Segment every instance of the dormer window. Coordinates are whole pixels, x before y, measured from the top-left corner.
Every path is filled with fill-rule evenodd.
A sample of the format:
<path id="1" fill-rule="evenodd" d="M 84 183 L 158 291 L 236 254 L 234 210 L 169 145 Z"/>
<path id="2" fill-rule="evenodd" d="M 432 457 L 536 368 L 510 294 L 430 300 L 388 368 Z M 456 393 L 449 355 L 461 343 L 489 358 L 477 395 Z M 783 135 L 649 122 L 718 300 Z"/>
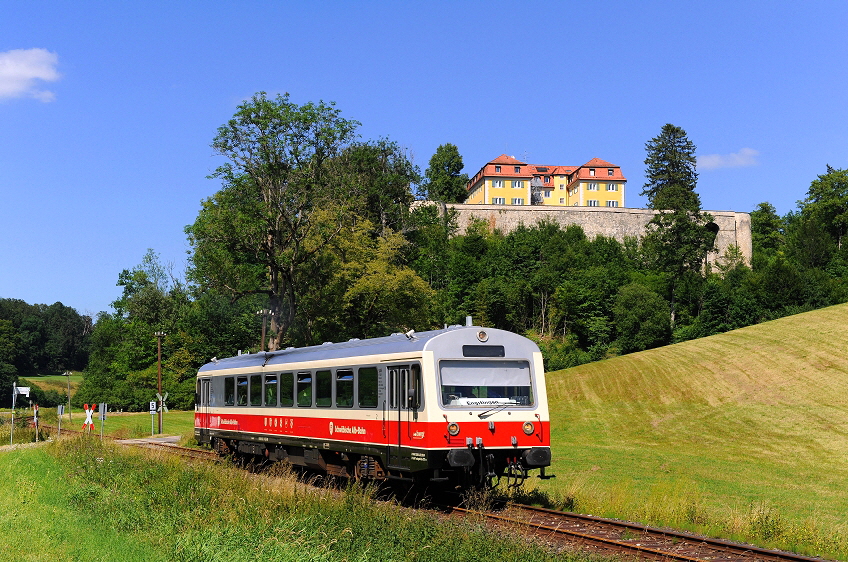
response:
<path id="1" fill-rule="evenodd" d="M 614 170 L 613 168 L 609 168 L 608 171 L 608 176 L 613 176 L 614 174 Z"/>
<path id="2" fill-rule="evenodd" d="M 495 167 L 495 172 L 497 173 L 501 173 L 501 166 L 497 165 Z"/>
<path id="3" fill-rule="evenodd" d="M 515 166 L 514 168 L 514 172 L 515 174 L 519 174 L 521 171 L 521 170 L 520 166 Z"/>
<path id="4" fill-rule="evenodd" d="M 589 171 L 589 175 L 593 177 L 595 176 L 595 170 L 594 168 L 590 168 Z"/>

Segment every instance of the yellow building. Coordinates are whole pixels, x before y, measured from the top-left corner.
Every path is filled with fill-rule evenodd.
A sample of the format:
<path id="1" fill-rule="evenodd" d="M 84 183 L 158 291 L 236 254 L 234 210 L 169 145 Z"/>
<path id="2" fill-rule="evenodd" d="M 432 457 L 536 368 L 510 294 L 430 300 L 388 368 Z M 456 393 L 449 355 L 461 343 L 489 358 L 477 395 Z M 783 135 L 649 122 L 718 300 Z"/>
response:
<path id="1" fill-rule="evenodd" d="M 531 165 L 504 154 L 483 166 L 480 170 L 467 184 L 468 197 L 464 203 L 479 204 L 565 206 L 592 206 L 625 207 L 625 179 L 619 167 L 598 158 L 594 158 L 582 166 L 559 166 Z"/>

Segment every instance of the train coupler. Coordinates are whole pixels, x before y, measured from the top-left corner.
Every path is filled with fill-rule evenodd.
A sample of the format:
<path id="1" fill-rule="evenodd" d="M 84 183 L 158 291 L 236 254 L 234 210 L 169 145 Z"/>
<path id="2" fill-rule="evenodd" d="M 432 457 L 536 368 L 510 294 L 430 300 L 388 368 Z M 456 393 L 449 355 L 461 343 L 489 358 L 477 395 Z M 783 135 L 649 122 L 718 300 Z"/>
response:
<path id="1" fill-rule="evenodd" d="M 506 475 L 507 488 L 517 488 L 522 486 L 528 477 L 528 473 L 526 467 L 525 469 L 517 457 L 508 460 Z"/>

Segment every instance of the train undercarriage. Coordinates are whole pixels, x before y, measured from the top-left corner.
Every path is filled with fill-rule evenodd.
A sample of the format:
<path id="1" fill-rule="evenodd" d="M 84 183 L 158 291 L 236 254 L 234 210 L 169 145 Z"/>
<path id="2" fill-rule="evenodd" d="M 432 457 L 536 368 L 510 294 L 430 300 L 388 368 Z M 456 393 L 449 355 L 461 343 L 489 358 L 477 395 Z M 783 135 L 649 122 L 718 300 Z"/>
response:
<path id="1" fill-rule="evenodd" d="M 424 486 L 467 487 L 494 487 L 504 483 L 507 487 L 520 487 L 530 475 L 530 471 L 539 470 L 538 477 L 545 479 L 553 477 L 545 472 L 551 461 L 550 447 L 535 447 L 524 449 L 487 449 L 483 445 L 441 450 L 435 450 L 365 445 L 353 443 L 326 443 L 303 438 L 280 440 L 261 437 L 246 439 L 240 435 L 198 435 L 198 443 L 210 445 L 220 456 L 230 456 L 240 464 L 245 465 L 281 462 L 312 470 L 322 474 L 358 480 L 390 481 Z"/>

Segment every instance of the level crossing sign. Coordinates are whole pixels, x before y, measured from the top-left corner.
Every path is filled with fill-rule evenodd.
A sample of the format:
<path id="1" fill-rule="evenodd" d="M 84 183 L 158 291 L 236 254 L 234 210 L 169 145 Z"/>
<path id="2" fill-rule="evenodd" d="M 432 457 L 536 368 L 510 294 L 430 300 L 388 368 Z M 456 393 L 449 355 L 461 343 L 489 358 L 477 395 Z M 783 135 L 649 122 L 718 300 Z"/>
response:
<path id="1" fill-rule="evenodd" d="M 158 400 L 161 404 L 159 411 L 163 411 L 167 413 L 169 411 L 166 405 L 166 401 L 168 397 L 168 393 L 167 392 L 162 395 L 158 393 L 156 395 Z M 153 404 L 153 402 L 150 403 Z"/>
<path id="2" fill-rule="evenodd" d="M 96 404 L 92 404 L 90 408 L 88 404 L 84 404 L 84 409 L 86 416 L 82 429 L 84 430 L 88 429 L 89 431 L 94 429 L 93 419 L 92 418 L 97 406 Z"/>

